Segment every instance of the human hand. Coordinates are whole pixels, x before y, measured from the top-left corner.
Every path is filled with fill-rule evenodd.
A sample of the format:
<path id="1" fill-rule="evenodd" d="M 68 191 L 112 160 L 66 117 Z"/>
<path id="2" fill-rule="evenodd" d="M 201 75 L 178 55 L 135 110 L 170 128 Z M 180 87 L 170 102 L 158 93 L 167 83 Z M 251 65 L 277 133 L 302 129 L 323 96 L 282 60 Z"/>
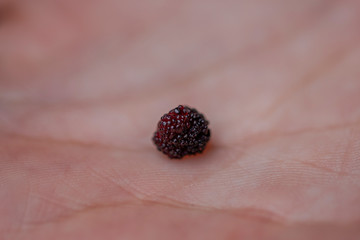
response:
<path id="1" fill-rule="evenodd" d="M 358 1 L 249 1 L 157 1 L 55 1 L 33 0 L 0 2 L 0 207 L 0 239 L 312 239 L 359 239 L 360 210 L 360 131 L 359 30 L 360 6 Z M 166 112 L 179 104 L 186 104 L 196 108 L 208 118 L 212 135 L 209 145 L 203 154 L 181 160 L 170 160 L 156 150 L 151 141 L 158 119 Z"/>

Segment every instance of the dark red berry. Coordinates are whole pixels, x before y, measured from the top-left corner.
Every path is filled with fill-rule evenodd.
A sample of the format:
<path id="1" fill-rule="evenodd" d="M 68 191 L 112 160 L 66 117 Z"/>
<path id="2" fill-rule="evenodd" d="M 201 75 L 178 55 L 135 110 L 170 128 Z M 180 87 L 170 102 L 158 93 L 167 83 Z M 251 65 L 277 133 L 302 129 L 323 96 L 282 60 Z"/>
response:
<path id="1" fill-rule="evenodd" d="M 153 140 L 158 150 L 169 156 L 171 158 L 175 158 L 179 159 L 187 155 L 192 155 L 203 152 L 207 143 L 210 138 L 210 131 L 208 127 L 209 122 L 204 118 L 203 114 L 199 113 L 196 109 L 180 105 L 176 108 L 171 110 L 168 114 L 164 114 L 159 121 L 157 131 L 154 133 Z"/>

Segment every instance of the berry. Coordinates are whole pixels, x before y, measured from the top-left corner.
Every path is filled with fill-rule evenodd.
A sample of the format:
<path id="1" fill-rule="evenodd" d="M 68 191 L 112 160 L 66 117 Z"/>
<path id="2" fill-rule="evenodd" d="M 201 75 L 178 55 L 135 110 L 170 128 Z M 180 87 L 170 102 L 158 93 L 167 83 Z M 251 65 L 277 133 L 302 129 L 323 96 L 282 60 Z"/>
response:
<path id="1" fill-rule="evenodd" d="M 209 122 L 204 118 L 203 114 L 199 113 L 196 109 L 180 105 L 174 109 L 170 110 L 168 114 L 164 114 L 159 121 L 157 130 L 154 134 L 153 141 L 157 147 L 157 149 L 170 157 L 179 159 L 187 155 L 192 155 L 203 152 L 207 143 L 210 138 L 210 131 L 208 127 Z"/>

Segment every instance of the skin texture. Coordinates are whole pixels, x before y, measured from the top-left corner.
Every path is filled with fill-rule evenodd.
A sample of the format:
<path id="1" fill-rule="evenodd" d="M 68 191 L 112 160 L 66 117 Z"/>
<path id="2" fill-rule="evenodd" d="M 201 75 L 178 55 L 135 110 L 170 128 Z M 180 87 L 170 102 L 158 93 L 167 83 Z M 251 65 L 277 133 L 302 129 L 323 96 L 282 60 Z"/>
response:
<path id="1" fill-rule="evenodd" d="M 235 239 L 360 239 L 360 33 L 360 2 L 356 0 L 291 0 L 195 1 L 120 1 L 112 0 L 100 1 L 42 0 L 22 1 L 0 0 L 0 239 Z M 201 155 L 179 161 L 169 160 L 155 148 L 150 140 L 161 115 L 179 104 L 185 104 L 195 107 L 209 118 L 212 138 L 205 152 Z"/>

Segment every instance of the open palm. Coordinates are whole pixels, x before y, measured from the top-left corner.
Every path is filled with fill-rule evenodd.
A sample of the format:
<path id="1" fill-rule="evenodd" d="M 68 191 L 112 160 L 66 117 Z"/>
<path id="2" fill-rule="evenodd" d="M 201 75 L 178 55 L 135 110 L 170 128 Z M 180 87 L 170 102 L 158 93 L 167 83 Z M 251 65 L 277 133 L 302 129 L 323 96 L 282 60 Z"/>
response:
<path id="1" fill-rule="evenodd" d="M 255 1 L 114 1 L 55 1 L 35 0 L 33 1 L 0 1 L 0 239 L 272 239 L 358 239 L 360 222 L 360 51 L 359 38 L 360 4 L 357 0 Z M 204 154 L 180 160 L 169 160 L 157 150 L 150 140 L 161 115 L 179 104 L 195 107 L 209 118 L 212 138 Z"/>

